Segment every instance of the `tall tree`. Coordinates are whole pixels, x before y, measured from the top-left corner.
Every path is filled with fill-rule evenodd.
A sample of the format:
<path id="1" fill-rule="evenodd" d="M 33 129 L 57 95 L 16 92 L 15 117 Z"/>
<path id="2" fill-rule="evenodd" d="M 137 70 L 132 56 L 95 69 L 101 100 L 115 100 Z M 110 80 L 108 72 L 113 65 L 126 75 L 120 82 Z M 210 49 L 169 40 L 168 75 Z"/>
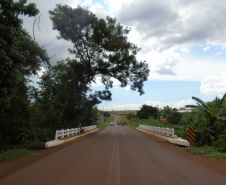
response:
<path id="1" fill-rule="evenodd" d="M 167 115 L 172 113 L 172 108 L 167 105 L 167 106 L 164 107 L 163 112 L 163 116 L 166 117 Z"/>
<path id="2" fill-rule="evenodd" d="M 77 90 L 83 87 L 84 80 L 84 76 L 82 75 L 81 64 L 75 61 L 60 61 L 57 65 L 53 66 L 50 70 L 41 77 L 39 96 L 36 96 L 37 103 L 41 103 L 45 110 L 53 108 L 62 112 L 62 120 L 72 124 L 76 119 L 84 119 L 86 114 L 90 114 L 94 105 L 100 103 L 99 99 L 100 95 L 103 99 L 105 94 L 95 93 L 91 93 L 90 88 L 83 89 L 82 94 L 80 94 Z M 70 102 L 78 96 L 80 96 L 80 100 L 78 103 Z M 69 101 L 71 106 L 66 109 L 64 105 Z M 87 112 L 90 111 L 90 113 Z M 78 120 L 76 121 L 82 121 Z"/>
<path id="3" fill-rule="evenodd" d="M 142 105 L 141 109 L 137 112 L 137 116 L 141 119 L 147 119 L 152 116 L 154 119 L 157 119 L 157 109 L 158 108 L 147 105 L 143 104 L 145 105 Z"/>
<path id="4" fill-rule="evenodd" d="M 0 92 L 1 96 L 0 101 L 1 112 L 5 107 L 9 106 L 10 98 L 16 90 L 16 85 L 21 83 L 21 80 L 23 80 L 23 75 L 20 71 L 20 66 L 26 63 L 26 59 L 27 59 L 30 53 L 26 50 L 21 51 L 20 47 L 24 40 L 24 33 L 22 29 L 22 21 L 18 16 L 22 14 L 24 15 L 35 16 L 39 12 L 34 3 L 26 5 L 26 0 L 19 0 L 17 3 L 12 0 L 1 0 L 0 3 L 0 23 L 1 21 L 0 30 L 0 75 L 1 73 L 0 82 L 1 87 Z"/>
<path id="5" fill-rule="evenodd" d="M 62 5 L 58 4 L 54 10 L 48 12 L 53 23 L 53 28 L 60 32 L 59 40 L 61 38 L 71 41 L 74 45 L 73 49 L 69 49 L 70 53 L 74 54 L 77 61 L 81 64 L 82 74 L 84 77 L 83 87 L 76 91 L 78 94 L 82 94 L 82 91 L 88 87 L 85 87 L 95 81 L 97 75 L 101 75 L 103 85 L 104 83 L 106 89 L 104 94 L 108 96 L 108 99 L 111 99 L 111 94 L 109 90 L 112 86 L 113 83 L 112 78 L 119 80 L 122 88 L 130 84 L 132 90 L 138 90 L 141 96 L 144 93 L 143 88 L 143 82 L 147 80 L 149 73 L 148 65 L 145 61 L 141 62 L 137 61 L 136 55 L 140 49 L 134 44 L 127 41 L 127 36 L 130 30 L 128 28 L 124 28 L 121 24 L 117 24 L 115 19 L 108 17 L 105 19 L 99 19 L 92 13 L 89 10 L 78 7 L 74 9 L 66 5 Z M 72 100 L 74 103 L 79 101 L 79 95 Z M 66 101 L 65 106 L 70 105 Z"/>
<path id="6" fill-rule="evenodd" d="M 29 91 L 27 76 L 34 75 L 40 70 L 41 64 L 43 62 L 49 64 L 49 58 L 45 49 L 37 44 L 22 27 L 23 23 L 19 16 L 20 15 L 24 15 L 33 16 L 37 15 L 39 11 L 36 9 L 36 5 L 33 3 L 26 5 L 27 0 L 19 0 L 16 2 L 12 0 L 0 0 L 0 23 L 1 21 L 0 30 L 0 74 L 1 72 L 0 81 L 0 109 L 0 143 L 4 143 L 5 146 L 0 145 L 0 150 L 4 148 L 9 148 L 9 144 L 11 146 L 24 144 L 25 142 L 30 141 L 32 137 L 34 137 L 32 126 L 33 123 L 29 122 L 32 114 L 30 108 L 30 102 L 28 96 L 28 89 Z"/>

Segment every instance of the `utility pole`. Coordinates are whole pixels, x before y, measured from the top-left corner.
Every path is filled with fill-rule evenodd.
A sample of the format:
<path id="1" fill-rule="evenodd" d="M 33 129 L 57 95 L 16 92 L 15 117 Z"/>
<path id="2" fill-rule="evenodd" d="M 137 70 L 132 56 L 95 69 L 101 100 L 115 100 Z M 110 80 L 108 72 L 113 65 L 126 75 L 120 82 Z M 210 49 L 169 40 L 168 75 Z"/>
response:
<path id="1" fill-rule="evenodd" d="M 104 112 L 104 108 L 103 106 L 103 112 L 104 122 L 105 124 L 105 116 Z"/>
<path id="2" fill-rule="evenodd" d="M 157 107 L 157 121 L 159 121 L 158 108 L 158 104 Z"/>
<path id="3" fill-rule="evenodd" d="M 98 110 L 99 114 L 99 124 L 100 126 L 100 122 L 101 112 L 102 111 Z"/>

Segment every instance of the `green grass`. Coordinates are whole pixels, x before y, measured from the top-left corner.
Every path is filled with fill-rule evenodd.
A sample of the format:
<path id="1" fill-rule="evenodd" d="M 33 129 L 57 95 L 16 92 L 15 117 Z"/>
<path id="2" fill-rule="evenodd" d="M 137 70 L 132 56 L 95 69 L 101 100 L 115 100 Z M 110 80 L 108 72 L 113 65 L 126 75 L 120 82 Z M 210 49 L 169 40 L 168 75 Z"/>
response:
<path id="1" fill-rule="evenodd" d="M 5 161 L 9 159 L 25 155 L 31 153 L 35 152 L 33 151 L 35 150 L 20 149 L 14 149 L 16 150 L 12 150 L 2 151 L 0 153 L 0 162 Z"/>
<path id="2" fill-rule="evenodd" d="M 186 150 L 193 154 L 199 155 L 206 158 L 211 158 L 216 160 L 222 162 L 226 163 L 226 153 L 225 153 L 218 151 L 218 149 L 214 147 L 207 146 L 203 146 L 201 147 L 192 147 L 186 148 Z"/>
<path id="3" fill-rule="evenodd" d="M 152 126 L 161 127 L 168 128 L 172 128 L 172 125 L 169 124 L 165 122 L 160 122 L 154 119 L 155 118 L 144 119 L 134 118 L 130 120 L 130 125 L 135 128 L 140 126 L 139 125 L 139 124 Z"/>

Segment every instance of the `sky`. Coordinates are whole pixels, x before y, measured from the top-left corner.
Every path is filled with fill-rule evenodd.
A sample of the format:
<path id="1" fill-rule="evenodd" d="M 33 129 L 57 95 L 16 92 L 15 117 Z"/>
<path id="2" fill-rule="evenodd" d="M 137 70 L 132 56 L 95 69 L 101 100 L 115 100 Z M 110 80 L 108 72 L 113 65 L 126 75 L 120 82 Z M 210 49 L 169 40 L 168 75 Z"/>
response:
<path id="1" fill-rule="evenodd" d="M 39 0 L 27 0 L 27 3 L 35 3 L 40 12 L 37 18 L 33 35 L 33 23 L 35 18 L 31 17 L 23 17 L 23 27 L 33 36 L 40 46 L 45 46 L 51 59 L 53 66 L 58 60 L 63 60 L 69 57 L 74 58 L 68 52 L 68 48 L 72 48 L 72 44 L 68 41 L 56 39 L 59 35 L 58 31 L 52 29 L 52 23 L 49 17 L 48 11 L 54 9 L 57 4 L 66 4 L 74 8 L 81 6 L 86 8 L 95 13 L 98 18 L 104 18 L 108 16 L 116 18 L 117 22 L 132 29 L 127 39 L 142 49 L 136 56 L 139 61 L 145 61 L 149 64 L 150 74 L 148 79 L 144 84 L 145 95 L 140 96 L 137 91 L 131 91 L 129 87 L 121 88 L 119 82 L 115 80 L 112 90 L 112 101 L 105 101 L 98 105 L 98 109 L 109 110 L 139 110 L 144 104 L 163 108 L 168 105 L 173 108 L 179 108 L 189 104 L 196 104 L 192 96 L 198 97 L 204 101 L 211 101 L 217 97 L 221 98 L 226 91 L 226 0 L 139 0 Z M 104 87 L 97 78 L 97 83 L 93 85 L 93 90 L 103 90 Z M 37 79 L 33 78 L 34 82 Z"/>

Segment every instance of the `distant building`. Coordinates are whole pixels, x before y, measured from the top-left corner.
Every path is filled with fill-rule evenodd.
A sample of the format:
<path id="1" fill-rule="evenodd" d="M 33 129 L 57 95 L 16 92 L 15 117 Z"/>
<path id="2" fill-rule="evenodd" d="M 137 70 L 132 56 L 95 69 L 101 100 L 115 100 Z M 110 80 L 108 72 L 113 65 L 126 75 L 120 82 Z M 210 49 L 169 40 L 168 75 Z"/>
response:
<path id="1" fill-rule="evenodd" d="M 192 111 L 192 109 L 187 109 L 184 107 L 182 107 L 178 110 L 176 111 L 179 113 L 193 112 Z"/>

